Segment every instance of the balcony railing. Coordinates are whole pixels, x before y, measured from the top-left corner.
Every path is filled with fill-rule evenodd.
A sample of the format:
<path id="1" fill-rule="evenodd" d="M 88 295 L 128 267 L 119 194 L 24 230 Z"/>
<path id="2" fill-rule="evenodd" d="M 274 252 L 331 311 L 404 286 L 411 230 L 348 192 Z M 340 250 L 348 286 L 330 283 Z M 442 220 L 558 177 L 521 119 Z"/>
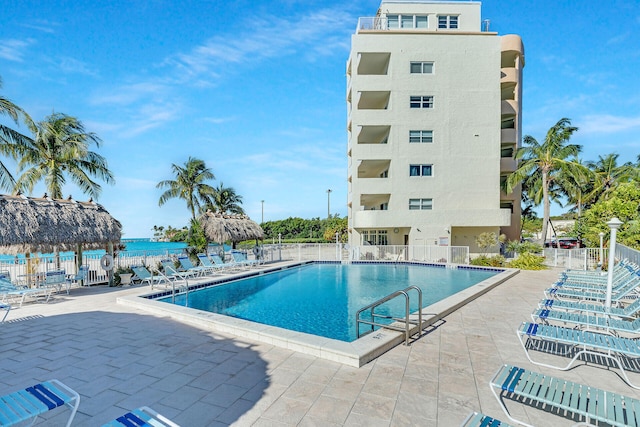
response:
<path id="1" fill-rule="evenodd" d="M 388 30 L 388 21 L 386 17 L 360 17 L 358 21 L 358 25 L 356 31 L 356 32 L 363 31 Z"/>

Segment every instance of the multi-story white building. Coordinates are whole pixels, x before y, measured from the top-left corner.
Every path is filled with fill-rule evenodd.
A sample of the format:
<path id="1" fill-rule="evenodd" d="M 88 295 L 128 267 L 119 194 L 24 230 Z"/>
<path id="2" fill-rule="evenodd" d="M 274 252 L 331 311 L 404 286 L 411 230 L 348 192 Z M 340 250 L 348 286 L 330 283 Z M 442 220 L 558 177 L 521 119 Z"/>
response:
<path id="1" fill-rule="evenodd" d="M 521 39 L 516 35 L 499 36 L 489 30 L 488 21 L 481 21 L 481 2 L 469 1 L 383 0 L 375 17 L 360 18 L 347 64 L 348 156 L 348 210 L 350 241 L 352 245 L 370 244 L 385 245 L 441 245 L 468 246 L 477 253 L 476 238 L 482 232 L 505 233 L 510 240 L 519 238 L 521 210 L 519 189 L 510 194 L 501 193 L 501 182 L 517 166 L 512 154 L 521 141 L 521 103 L 524 51 Z"/>

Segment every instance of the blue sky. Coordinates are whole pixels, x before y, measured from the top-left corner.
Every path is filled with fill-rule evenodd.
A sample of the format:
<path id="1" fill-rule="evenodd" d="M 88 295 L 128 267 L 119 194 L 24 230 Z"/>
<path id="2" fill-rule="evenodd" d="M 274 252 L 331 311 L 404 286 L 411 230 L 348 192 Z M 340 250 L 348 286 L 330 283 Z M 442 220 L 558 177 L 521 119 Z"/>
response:
<path id="1" fill-rule="evenodd" d="M 106 157 L 117 181 L 113 187 L 105 185 L 98 201 L 123 223 L 124 238 L 151 236 L 153 225 L 185 226 L 190 215 L 183 201 L 173 200 L 159 208 L 157 182 L 171 178 L 171 163 L 182 164 L 191 156 L 203 159 L 220 181 L 243 195 L 245 211 L 256 221 L 262 220 L 262 201 L 265 221 L 297 216 L 307 218 L 327 216 L 327 189 L 331 189 L 331 212 L 346 215 L 347 191 L 345 65 L 358 16 L 375 16 L 379 0 L 330 1 L 300 0 L 264 1 L 120 1 L 97 2 L 24 0 L 4 2 L 0 41 L 0 75 L 4 81 L 0 93 L 25 109 L 37 122 L 55 111 L 78 117 L 88 130 L 98 134 L 104 143 L 97 151 Z M 582 160 L 597 160 L 598 154 L 619 153 L 621 162 L 635 161 L 640 153 L 640 1 L 610 0 L 605 7 L 599 1 L 538 0 L 534 2 L 489 0 L 482 3 L 482 19 L 490 19 L 490 29 L 500 34 L 519 33 L 525 45 L 523 132 L 542 141 L 547 129 L 564 116 L 580 129 L 571 141 L 583 145 Z M 88 199 L 70 184 L 63 192 L 79 200 Z M 42 196 L 43 186 L 32 195 Z"/>

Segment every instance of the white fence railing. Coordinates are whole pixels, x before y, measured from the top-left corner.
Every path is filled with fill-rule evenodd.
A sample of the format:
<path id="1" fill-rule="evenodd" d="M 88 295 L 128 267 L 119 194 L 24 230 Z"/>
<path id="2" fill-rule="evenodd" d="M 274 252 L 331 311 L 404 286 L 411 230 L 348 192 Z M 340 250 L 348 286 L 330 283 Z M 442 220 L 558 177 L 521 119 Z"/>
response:
<path id="1" fill-rule="evenodd" d="M 545 264 L 549 266 L 576 269 L 593 270 L 608 262 L 609 253 L 608 248 L 603 248 L 602 251 L 598 248 L 581 248 L 571 249 L 545 248 L 543 254 L 545 257 Z M 625 259 L 640 266 L 640 251 L 625 246 L 617 243 L 615 250 L 615 256 L 617 260 Z"/>
<path id="2" fill-rule="evenodd" d="M 616 244 L 615 253 L 617 259 L 626 259 L 635 264 L 640 266 L 640 251 L 636 250 L 620 244 Z M 606 258 L 605 261 L 606 263 Z"/>
<path id="3" fill-rule="evenodd" d="M 351 246 L 344 244 L 326 243 L 328 244 L 299 244 L 265 245 L 265 257 L 267 261 L 274 260 L 285 260 L 304 261 L 308 260 L 333 261 L 373 260 L 396 261 L 414 261 L 469 264 L 469 247 L 448 246 L 406 245 L 395 245 L 375 246 L 371 245 L 361 246 Z"/>
<path id="4" fill-rule="evenodd" d="M 599 248 L 576 248 L 572 249 L 550 248 L 546 248 L 542 251 L 545 258 L 545 265 L 553 267 L 560 267 L 570 269 L 595 270 L 599 267 L 602 259 L 606 262 L 608 254 L 607 248 L 604 248 L 601 255 Z"/>
<path id="5" fill-rule="evenodd" d="M 0 261 L 0 271 L 8 272 L 15 283 L 28 285 L 32 278 L 39 275 L 44 276 L 48 271 L 63 270 L 70 275 L 76 274 L 79 266 L 77 255 L 72 253 L 64 253 L 56 255 L 32 255 L 28 257 L 17 257 L 12 261 Z M 142 251 L 121 251 L 114 257 L 114 268 L 138 265 L 154 266 L 164 259 L 183 253 L 183 249 L 172 249 L 168 250 Z M 102 253 L 88 253 L 82 255 L 82 265 L 88 265 L 87 280 L 83 281 L 85 285 L 90 285 L 102 283 L 107 283 L 109 279 L 107 273 L 101 266 Z"/>

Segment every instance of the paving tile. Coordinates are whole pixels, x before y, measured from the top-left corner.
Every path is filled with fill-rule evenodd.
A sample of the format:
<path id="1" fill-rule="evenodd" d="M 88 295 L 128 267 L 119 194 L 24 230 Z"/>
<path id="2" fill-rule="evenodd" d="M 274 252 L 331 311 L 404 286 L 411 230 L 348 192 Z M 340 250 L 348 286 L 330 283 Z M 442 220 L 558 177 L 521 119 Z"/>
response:
<path id="1" fill-rule="evenodd" d="M 489 390 L 489 380 L 501 364 L 510 363 L 581 383 L 589 383 L 639 399 L 640 391 L 631 389 L 613 371 L 594 365 L 579 365 L 567 373 L 530 364 L 514 332 L 520 322 L 528 319 L 533 308 L 542 297 L 542 290 L 556 278 L 559 271 L 523 272 L 438 322 L 409 346 L 400 345 L 359 369 L 270 345 L 211 331 L 164 317 L 141 313 L 115 302 L 119 294 L 143 292 L 143 287 L 130 289 L 94 288 L 74 289 L 70 295 L 59 296 L 51 304 L 30 303 L 15 312 L 19 314 L 16 321 L 3 324 L 0 345 L 4 375 L 0 380 L 0 395 L 51 378 L 60 379 L 83 395 L 74 426 L 98 426 L 132 408 L 144 405 L 150 406 L 182 425 L 192 427 L 225 425 L 242 426 L 442 426 L 459 425 L 471 410 L 482 410 L 500 418 L 502 409 Z M 533 425 L 571 425 L 570 421 L 518 402 L 506 401 L 516 416 Z M 46 415 L 40 425 L 51 425 L 62 420 L 62 413 Z M 567 358 L 535 354 L 558 362 Z"/>

